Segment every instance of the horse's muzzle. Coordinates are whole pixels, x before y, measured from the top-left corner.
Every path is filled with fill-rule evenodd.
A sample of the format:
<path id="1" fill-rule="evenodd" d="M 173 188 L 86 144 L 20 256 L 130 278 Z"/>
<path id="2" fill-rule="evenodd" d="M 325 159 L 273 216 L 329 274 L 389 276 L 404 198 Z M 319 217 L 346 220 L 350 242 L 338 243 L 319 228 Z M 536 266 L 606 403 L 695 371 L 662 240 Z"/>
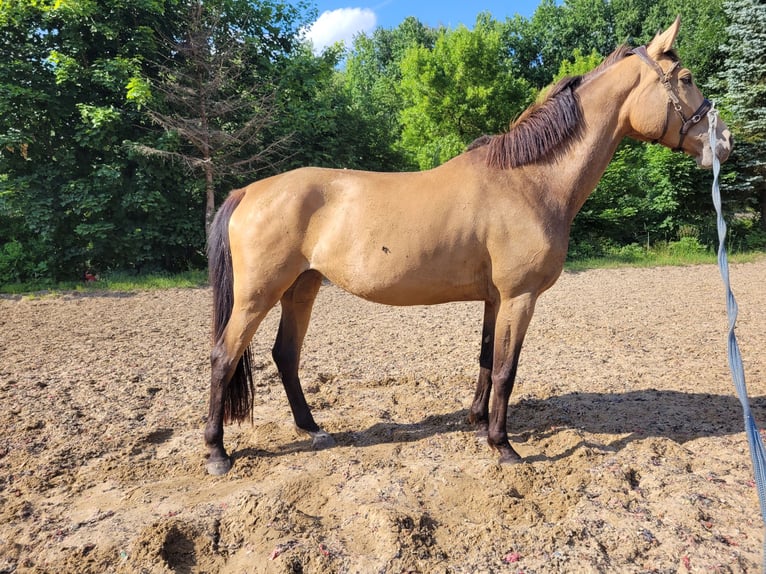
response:
<path id="1" fill-rule="evenodd" d="M 712 169 L 713 165 L 713 153 L 715 153 L 721 163 L 725 162 L 729 158 L 733 145 L 733 139 L 730 131 L 726 128 L 722 129 L 716 134 L 715 151 L 711 149 L 707 134 L 705 134 L 705 144 L 702 148 L 701 153 L 695 158 L 699 167 L 707 169 Z"/>
<path id="2" fill-rule="evenodd" d="M 722 133 L 722 137 L 716 141 L 716 154 L 721 162 L 725 162 L 728 158 L 733 148 L 734 143 L 732 133 L 726 128 Z"/>

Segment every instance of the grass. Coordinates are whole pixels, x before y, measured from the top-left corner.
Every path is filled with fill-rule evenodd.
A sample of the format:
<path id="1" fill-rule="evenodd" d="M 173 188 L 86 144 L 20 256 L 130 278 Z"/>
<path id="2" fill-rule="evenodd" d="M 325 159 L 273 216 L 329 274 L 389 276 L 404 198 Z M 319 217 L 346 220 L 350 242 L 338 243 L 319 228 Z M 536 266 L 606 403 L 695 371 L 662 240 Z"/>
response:
<path id="1" fill-rule="evenodd" d="M 199 288 L 208 286 L 206 270 L 193 270 L 175 274 L 163 273 L 136 274 L 125 272 L 117 272 L 105 274 L 96 282 L 52 282 L 46 281 L 4 284 L 0 285 L 0 294 L 36 296 L 53 295 L 64 292 L 96 293 L 100 291 L 129 292 L 176 288 Z M 708 250 L 695 248 L 687 249 L 673 248 L 673 244 L 648 250 L 635 246 L 620 249 L 606 256 L 577 259 L 566 263 L 565 270 L 572 272 L 601 268 L 675 266 L 684 266 L 717 263 L 716 254 Z M 731 263 L 744 263 L 756 261 L 766 255 L 764 251 L 739 252 L 728 256 Z"/>
<path id="2" fill-rule="evenodd" d="M 96 281 L 91 282 L 75 281 L 54 282 L 46 281 L 4 284 L 0 286 L 0 293 L 7 294 L 34 294 L 38 295 L 53 294 L 64 292 L 79 292 L 83 293 L 105 291 L 128 292 L 175 288 L 197 288 L 207 286 L 207 270 L 191 270 L 184 272 L 172 274 L 163 272 L 143 274 L 137 274 L 126 272 L 116 272 L 105 274 Z"/>
<path id="3" fill-rule="evenodd" d="M 717 264 L 717 254 L 711 251 L 701 251 L 690 253 L 679 253 L 663 249 L 647 251 L 643 255 L 615 253 L 599 257 L 576 259 L 566 263 L 565 270 L 575 272 L 600 268 L 639 267 L 684 266 L 709 264 L 713 265 Z M 729 263 L 746 263 L 758 260 L 766 254 L 762 251 L 751 251 L 728 254 Z"/>
<path id="4" fill-rule="evenodd" d="M 159 273 L 144 275 L 136 275 L 124 273 L 109 274 L 105 279 L 94 283 L 105 283 L 105 289 L 120 291 L 137 291 L 174 288 L 195 288 L 207 286 L 208 280 L 206 270 L 193 270 L 175 274 Z"/>

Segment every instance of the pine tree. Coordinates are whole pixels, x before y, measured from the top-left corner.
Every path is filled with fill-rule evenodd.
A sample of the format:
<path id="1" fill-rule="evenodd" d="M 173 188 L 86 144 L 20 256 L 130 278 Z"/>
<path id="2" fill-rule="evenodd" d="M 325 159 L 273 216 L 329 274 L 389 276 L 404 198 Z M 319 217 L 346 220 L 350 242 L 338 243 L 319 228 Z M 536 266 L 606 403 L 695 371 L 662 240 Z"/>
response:
<path id="1" fill-rule="evenodd" d="M 761 229 L 766 230 L 766 4 L 761 0 L 729 0 L 723 5 L 730 22 L 727 29 L 728 41 L 723 47 L 726 55 L 725 68 L 721 75 L 726 90 L 725 103 L 733 117 L 732 126 L 735 139 L 736 160 L 741 171 L 740 183 L 757 202 Z"/>
<path id="2" fill-rule="evenodd" d="M 167 62 L 158 64 L 160 79 L 151 88 L 162 97 L 145 101 L 147 115 L 162 128 L 176 135 L 187 145 L 182 148 L 170 150 L 142 145 L 132 146 L 136 152 L 149 156 L 179 160 L 192 170 L 203 175 L 205 182 L 205 228 L 207 233 L 214 217 L 216 184 L 225 176 L 250 174 L 269 166 L 274 152 L 279 151 L 287 138 L 264 144 L 263 133 L 277 121 L 275 94 L 267 79 L 252 71 L 257 67 L 248 51 L 248 40 L 243 31 L 224 22 L 225 6 L 196 0 L 190 0 L 180 36 L 166 41 Z M 128 87 L 135 93 L 144 94 L 140 82 Z M 146 93 L 151 92 L 147 84 Z"/>

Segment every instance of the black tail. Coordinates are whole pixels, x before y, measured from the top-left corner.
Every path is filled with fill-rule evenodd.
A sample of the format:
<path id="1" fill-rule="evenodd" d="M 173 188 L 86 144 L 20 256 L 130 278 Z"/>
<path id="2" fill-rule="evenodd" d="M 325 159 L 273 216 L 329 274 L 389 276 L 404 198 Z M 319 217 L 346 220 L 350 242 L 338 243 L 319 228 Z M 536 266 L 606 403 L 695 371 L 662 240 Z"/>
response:
<path id="1" fill-rule="evenodd" d="M 219 340 L 231 316 L 233 305 L 233 272 L 228 227 L 231 216 L 244 195 L 244 190 L 237 190 L 230 195 L 218 211 L 210 228 L 208 247 L 209 280 L 213 293 L 213 345 Z M 233 376 L 225 386 L 223 399 L 224 405 L 224 421 L 228 423 L 252 418 L 253 397 L 252 358 L 251 350 L 249 346 L 238 362 Z"/>

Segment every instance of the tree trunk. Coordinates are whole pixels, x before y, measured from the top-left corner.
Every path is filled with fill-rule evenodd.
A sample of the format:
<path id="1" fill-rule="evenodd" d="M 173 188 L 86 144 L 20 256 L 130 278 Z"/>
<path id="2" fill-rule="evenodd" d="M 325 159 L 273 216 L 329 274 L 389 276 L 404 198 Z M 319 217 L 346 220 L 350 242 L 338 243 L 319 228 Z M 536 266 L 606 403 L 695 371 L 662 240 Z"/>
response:
<path id="1" fill-rule="evenodd" d="M 206 237 L 209 237 L 210 228 L 215 214 L 215 199 L 214 176 L 214 168 L 210 158 L 206 158 L 205 169 L 206 202 L 205 219 L 205 223 Z"/>

